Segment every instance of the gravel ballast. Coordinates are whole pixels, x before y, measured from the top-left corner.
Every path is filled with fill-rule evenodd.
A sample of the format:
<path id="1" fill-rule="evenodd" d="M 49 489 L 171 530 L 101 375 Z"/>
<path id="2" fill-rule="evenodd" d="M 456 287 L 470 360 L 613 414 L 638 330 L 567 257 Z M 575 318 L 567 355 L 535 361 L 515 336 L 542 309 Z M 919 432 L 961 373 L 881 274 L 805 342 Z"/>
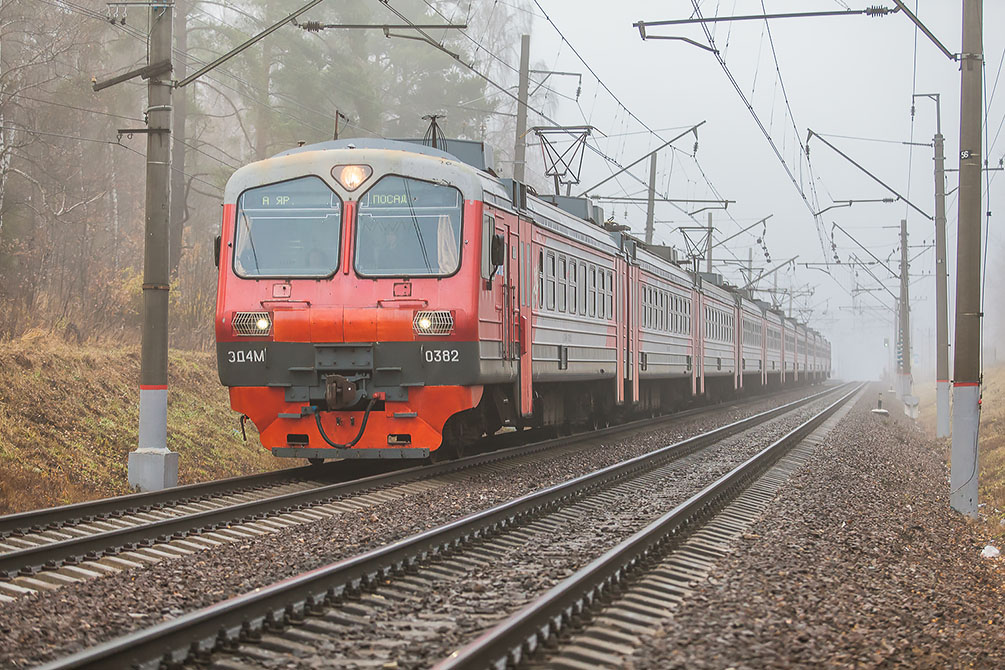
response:
<path id="1" fill-rule="evenodd" d="M 321 667 L 368 667 L 387 663 L 403 670 L 427 668 L 509 614 L 521 608 L 662 513 L 673 508 L 818 412 L 826 402 L 817 401 L 799 410 L 726 439 L 712 447 L 664 465 L 651 472 L 598 491 L 527 524 L 489 537 L 485 542 L 472 544 L 472 559 L 480 547 L 495 548 L 497 555 L 481 565 L 451 561 L 450 557 L 434 563 L 427 572 L 428 586 L 407 598 L 389 597 L 373 608 L 374 599 L 364 597 L 362 605 L 351 600 L 343 609 L 364 616 L 359 624 L 333 632 L 315 652 L 297 653 L 259 663 L 240 660 L 247 667 L 305 670 Z M 436 631 L 415 630 L 412 622 L 419 620 L 435 624 Z M 401 580 L 387 578 L 386 586 L 393 590 Z M 446 573 L 433 571 L 438 563 L 448 568 Z M 466 557 L 463 547 L 451 556 Z"/>
<path id="2" fill-rule="evenodd" d="M 486 474 L 461 481 L 455 486 L 408 497 L 354 512 L 349 512 L 315 523 L 286 529 L 248 541 L 229 544 L 181 558 L 23 598 L 0 609 L 0 665 L 7 667 L 28 667 L 227 598 L 380 545 L 517 496 L 662 446 L 781 403 L 776 399 L 738 410 L 728 410 L 719 415 L 704 415 L 626 437 L 612 438 L 600 448 L 585 448 L 576 455 L 535 462 L 522 469 L 499 475 Z"/>
<path id="3" fill-rule="evenodd" d="M 893 406 L 888 420 L 871 413 L 877 393 L 871 390 L 818 450 L 810 466 L 795 474 L 728 561 L 721 563 L 662 628 L 629 660 L 632 668 L 724 668 L 745 669 L 810 667 L 1005 668 L 1005 570 L 1000 559 L 984 559 L 979 555 L 990 538 L 988 527 L 970 522 L 949 508 L 945 446 L 927 438 Z"/>

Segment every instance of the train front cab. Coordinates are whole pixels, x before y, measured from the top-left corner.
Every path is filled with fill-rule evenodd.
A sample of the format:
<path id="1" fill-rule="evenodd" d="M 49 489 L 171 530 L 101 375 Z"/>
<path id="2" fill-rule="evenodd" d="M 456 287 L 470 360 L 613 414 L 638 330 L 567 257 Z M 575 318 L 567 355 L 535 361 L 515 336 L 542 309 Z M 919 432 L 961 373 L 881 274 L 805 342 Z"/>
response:
<path id="1" fill-rule="evenodd" d="M 230 389 L 232 409 L 248 417 L 259 430 L 261 442 L 278 456 L 317 458 L 422 458 L 441 445 L 448 420 L 477 408 L 482 395 L 478 324 L 479 293 L 485 289 L 483 254 L 491 254 L 491 235 L 483 235 L 482 184 L 475 170 L 432 151 L 348 148 L 345 143 L 302 148 L 236 171 L 227 186 L 221 234 L 216 328 L 219 377 Z"/>

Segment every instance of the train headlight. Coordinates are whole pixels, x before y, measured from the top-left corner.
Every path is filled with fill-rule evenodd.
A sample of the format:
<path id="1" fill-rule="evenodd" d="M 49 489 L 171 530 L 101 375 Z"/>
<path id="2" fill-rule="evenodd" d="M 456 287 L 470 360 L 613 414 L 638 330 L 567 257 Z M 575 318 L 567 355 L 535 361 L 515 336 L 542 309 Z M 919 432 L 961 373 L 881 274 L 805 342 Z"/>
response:
<path id="1" fill-rule="evenodd" d="M 416 334 L 421 335 L 446 335 L 452 332 L 454 327 L 453 316 L 451 312 L 446 310 L 438 310 L 436 311 L 419 311 L 415 313 L 413 320 L 413 329 Z"/>
<path id="2" fill-rule="evenodd" d="M 236 335 L 243 336 L 254 336 L 261 337 L 268 336 L 271 332 L 272 321 L 269 312 L 236 312 L 232 321 L 233 330 Z"/>
<path id="3" fill-rule="evenodd" d="M 337 165 L 332 170 L 332 175 L 343 187 L 349 191 L 354 191 L 366 181 L 372 174 L 372 169 L 366 165 Z"/>

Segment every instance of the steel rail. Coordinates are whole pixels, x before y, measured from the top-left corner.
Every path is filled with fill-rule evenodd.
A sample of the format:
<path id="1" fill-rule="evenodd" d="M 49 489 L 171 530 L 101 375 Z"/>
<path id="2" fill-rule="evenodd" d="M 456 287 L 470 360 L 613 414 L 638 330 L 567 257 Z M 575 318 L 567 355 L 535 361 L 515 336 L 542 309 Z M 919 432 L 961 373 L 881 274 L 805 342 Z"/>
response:
<path id="1" fill-rule="evenodd" d="M 186 485 L 158 491 L 131 494 L 0 516 L 0 537 L 52 528 L 57 528 L 67 523 L 139 512 L 164 506 L 195 501 L 208 497 L 248 491 L 276 484 L 291 483 L 329 474 L 330 465 L 293 468 Z"/>
<path id="2" fill-rule="evenodd" d="M 515 667 L 577 617 L 612 590 L 630 579 L 632 571 L 679 544 L 716 514 L 756 479 L 765 473 L 794 446 L 799 443 L 856 394 L 865 385 L 859 385 L 813 417 L 744 462 L 672 510 L 663 515 L 551 589 L 541 597 L 434 666 L 434 670 L 477 670 Z"/>
<path id="3" fill-rule="evenodd" d="M 88 522 L 98 518 L 114 517 L 203 500 L 208 497 L 235 494 L 258 490 L 273 485 L 298 482 L 338 474 L 341 481 L 379 474 L 382 466 L 388 466 L 388 461 L 359 460 L 325 464 L 318 466 L 306 466 L 185 485 L 157 491 L 129 494 L 0 516 L 0 538 L 58 528 L 70 523 Z M 709 407 L 699 407 L 658 417 L 657 421 L 681 418 L 708 411 Z M 610 427 L 613 430 L 632 427 L 648 420 L 644 419 Z M 736 406 L 760 400 L 766 396 L 745 399 L 730 406 Z M 516 446 L 530 448 L 538 443 Z M 509 435 L 495 436 L 504 441 Z"/>
<path id="4" fill-rule="evenodd" d="M 65 563 L 73 564 L 89 560 L 99 560 L 102 555 L 184 537 L 191 534 L 295 511 L 366 491 L 424 479 L 529 455 L 590 439 L 655 425 L 690 415 L 710 412 L 718 408 L 711 406 L 692 409 L 654 419 L 643 419 L 598 430 L 495 451 L 443 463 L 420 466 L 350 480 L 156 521 L 49 543 L 0 554 L 0 578 L 13 578 L 20 574 L 30 575 L 44 568 L 57 568 Z M 830 389 L 794 402 L 807 402 L 834 389 Z"/>
<path id="5" fill-rule="evenodd" d="M 205 653 L 269 626 L 276 626 L 369 585 L 377 584 L 382 578 L 406 569 L 425 559 L 517 524 L 582 495 L 677 459 L 840 390 L 842 386 L 803 398 L 662 448 L 546 488 L 387 545 L 296 576 L 109 641 L 41 666 L 37 670 L 57 670 L 135 667 L 156 667 L 164 661 L 169 665 L 185 662 L 192 654 Z"/>

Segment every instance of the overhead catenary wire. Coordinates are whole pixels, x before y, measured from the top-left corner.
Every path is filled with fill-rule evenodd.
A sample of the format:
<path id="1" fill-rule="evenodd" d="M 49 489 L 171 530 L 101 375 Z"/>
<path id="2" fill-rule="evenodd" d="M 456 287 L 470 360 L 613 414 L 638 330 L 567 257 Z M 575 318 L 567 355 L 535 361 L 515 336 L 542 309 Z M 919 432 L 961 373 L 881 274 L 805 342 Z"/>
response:
<path id="1" fill-rule="evenodd" d="M 91 143 L 105 144 L 120 147 L 141 156 L 145 156 L 145 154 L 120 142 L 101 138 L 93 138 L 39 130 L 32 128 L 21 126 L 14 126 L 2 125 L 0 130 L 18 131 L 32 135 L 51 137 Z M 172 168 L 172 169 L 192 179 L 200 182 L 211 188 L 221 191 L 219 186 L 194 175 L 185 172 L 178 168 Z"/>
<path id="2" fill-rule="evenodd" d="M 567 46 L 600 85 L 595 89 L 592 104 L 595 109 L 598 93 L 601 88 L 609 94 L 621 110 L 659 141 L 666 142 L 659 133 L 664 130 L 670 130 L 674 128 L 654 130 L 626 106 L 602 79 L 568 39 L 550 16 L 544 11 L 539 2 L 535 0 L 535 4 L 558 35 L 562 45 Z M 517 69 L 482 45 L 465 31 L 461 29 L 461 34 L 492 58 L 513 72 L 518 73 Z M 622 167 L 619 161 L 596 146 L 594 142 L 588 141 L 587 146 L 595 153 L 601 156 L 609 163 L 608 169 L 612 171 L 611 166 Z M 696 157 L 692 156 L 704 180 L 711 191 L 717 193 L 716 189 L 700 166 Z M 594 110 L 587 115 L 584 111 L 580 102 L 576 101 L 577 106 L 584 120 L 590 126 Z M 422 1 L 441 18 L 448 19 L 442 12 L 427 0 Z M 626 174 L 643 186 L 648 187 L 647 182 L 629 171 Z M 533 111 L 555 125 L 560 125 L 539 111 L 528 105 L 528 110 Z M 742 227 L 733 218 L 727 210 L 727 215 L 737 227 Z M 621 137 L 624 133 L 613 133 L 607 137 Z M 687 211 L 674 205 L 681 213 L 687 215 Z M 684 152 L 671 144 L 671 150 Z M 615 179 L 616 183 L 624 189 L 620 179 Z M 507 90 L 503 92 L 515 99 Z M 625 146 L 622 142 L 621 150 L 622 154 Z M 626 120 L 622 118 L 621 122 L 623 126 Z M 637 209 L 644 211 L 640 204 Z M 518 99 L 516 104 L 521 104 Z"/>
<path id="3" fill-rule="evenodd" d="M 707 25 L 702 23 L 702 29 L 713 52 L 723 71 L 752 116 L 756 124 L 768 142 L 777 158 L 805 204 L 816 224 L 820 238 L 822 252 L 826 255 L 826 243 L 819 218 L 814 215 L 817 210 L 802 188 L 775 142 L 771 134 L 744 93 L 739 84 L 726 64 L 721 54 L 716 50 L 714 38 Z M 692 16 L 703 18 L 699 4 L 696 0 L 692 0 L 693 10 Z"/>

